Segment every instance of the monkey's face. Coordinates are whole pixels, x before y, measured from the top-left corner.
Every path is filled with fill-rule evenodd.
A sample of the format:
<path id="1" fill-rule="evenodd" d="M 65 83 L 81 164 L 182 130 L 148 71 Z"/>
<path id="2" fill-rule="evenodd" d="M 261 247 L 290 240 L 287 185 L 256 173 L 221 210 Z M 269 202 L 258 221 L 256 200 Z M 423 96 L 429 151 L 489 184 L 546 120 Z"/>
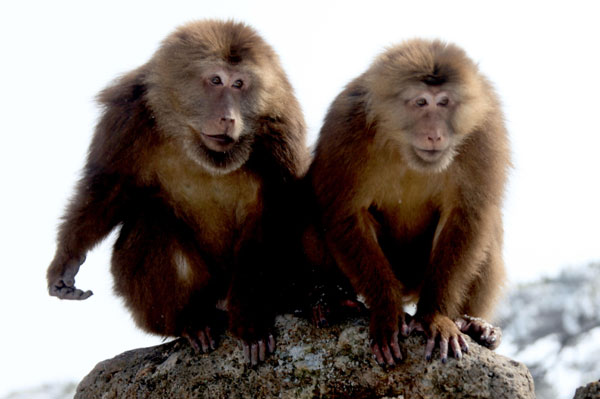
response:
<path id="1" fill-rule="evenodd" d="M 414 169 L 433 172 L 445 170 L 453 160 L 456 146 L 459 140 L 453 129 L 451 121 L 457 105 L 456 99 L 452 91 L 446 90 L 439 86 L 427 86 L 426 88 L 420 87 L 409 90 L 403 94 L 402 110 L 404 126 L 402 130 L 403 138 L 403 153 L 409 165 Z"/>
<path id="2" fill-rule="evenodd" d="M 258 85 L 254 76 L 250 71 L 226 64 L 214 63 L 207 65 L 189 65 L 180 72 L 179 79 L 171 79 L 166 86 L 170 89 L 163 95 L 169 98 L 167 106 L 172 109 L 170 113 L 161 115 L 162 118 L 170 118 L 167 123 L 162 123 L 169 136 L 177 137 L 189 156 L 212 174 L 221 174 L 228 173 L 242 166 L 248 159 L 252 150 L 254 120 L 257 112 L 255 91 Z"/>
<path id="3" fill-rule="evenodd" d="M 187 127 L 189 136 L 186 145 L 187 149 L 191 156 L 213 173 L 227 173 L 238 168 L 246 162 L 250 155 L 253 136 L 251 128 L 253 111 L 252 106 L 252 83 L 251 75 L 240 70 L 215 66 L 202 71 L 200 82 L 201 87 L 187 92 L 187 100 L 184 111 L 187 116 Z"/>

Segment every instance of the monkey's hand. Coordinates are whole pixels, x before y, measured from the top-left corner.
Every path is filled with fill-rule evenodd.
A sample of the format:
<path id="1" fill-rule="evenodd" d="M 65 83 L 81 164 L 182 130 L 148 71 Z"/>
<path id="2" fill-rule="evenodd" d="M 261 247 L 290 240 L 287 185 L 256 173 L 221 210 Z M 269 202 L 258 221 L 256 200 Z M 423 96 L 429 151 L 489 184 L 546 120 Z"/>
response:
<path id="1" fill-rule="evenodd" d="M 75 278 L 80 266 L 85 260 L 85 255 L 75 258 L 69 258 L 58 254 L 49 267 L 47 273 L 48 288 L 50 296 L 55 296 L 61 299 L 82 300 L 89 298 L 93 294 L 91 290 L 84 291 L 75 287 Z"/>
<path id="2" fill-rule="evenodd" d="M 477 317 L 473 317 L 466 314 L 454 320 L 460 331 L 470 336 L 475 341 L 481 345 L 493 350 L 499 346 L 502 336 L 502 332 L 500 328 L 489 323 L 484 319 Z"/>
<path id="3" fill-rule="evenodd" d="M 463 335 L 459 330 L 456 324 L 448 317 L 440 314 L 436 314 L 430 317 L 416 318 L 411 321 L 409 328 L 409 332 L 416 331 L 423 331 L 428 337 L 425 350 L 425 356 L 427 360 L 431 360 L 433 351 L 437 344 L 439 344 L 440 354 L 440 358 L 444 364 L 447 362 L 449 346 L 452 351 L 456 359 L 462 359 L 462 352 L 468 353 L 468 345 Z"/>
<path id="4" fill-rule="evenodd" d="M 387 307 L 383 309 L 374 309 L 371 314 L 370 327 L 370 335 L 371 339 L 370 344 L 374 358 L 380 366 L 394 366 L 403 359 L 398 339 L 401 330 L 403 335 L 407 335 L 408 327 L 406 324 L 404 312 L 389 311 Z"/>
<path id="5" fill-rule="evenodd" d="M 256 366 L 259 362 L 263 362 L 267 356 L 275 351 L 275 340 L 272 334 L 266 329 L 259 328 L 249 325 L 238 325 L 230 331 L 240 339 L 244 357 L 244 362 L 252 366 Z"/>
<path id="6" fill-rule="evenodd" d="M 208 353 L 216 349 L 217 345 L 215 340 L 213 334 L 211 327 L 206 326 L 203 328 L 201 328 L 196 331 L 185 330 L 181 335 L 185 338 L 196 353 Z"/>

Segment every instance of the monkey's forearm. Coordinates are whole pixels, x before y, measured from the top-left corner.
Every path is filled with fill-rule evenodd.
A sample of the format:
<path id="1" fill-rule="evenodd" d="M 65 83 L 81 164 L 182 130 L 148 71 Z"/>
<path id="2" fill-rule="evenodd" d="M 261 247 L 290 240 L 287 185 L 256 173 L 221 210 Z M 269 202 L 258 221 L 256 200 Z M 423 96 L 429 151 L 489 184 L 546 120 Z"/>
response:
<path id="1" fill-rule="evenodd" d="M 377 241 L 375 227 L 367 210 L 343 219 L 336 223 L 331 223 L 332 228 L 327 232 L 327 238 L 328 244 L 339 266 L 350 281 L 357 293 L 364 296 L 368 306 L 374 309 L 382 307 L 394 307 L 399 309 L 401 305 L 401 284 L 397 279 L 387 259 Z"/>
<path id="2" fill-rule="evenodd" d="M 60 227 L 58 237 L 58 250 L 63 252 L 73 257 L 80 257 L 107 235 L 120 222 L 124 202 L 123 187 L 119 180 L 115 177 L 101 175 L 99 176 L 87 176 L 79 183 L 74 197 L 66 211 L 63 222 Z"/>
<path id="3" fill-rule="evenodd" d="M 115 179 L 102 176 L 87 176 L 79 182 L 75 196 L 67 210 L 59 231 L 56 254 L 48 269 L 47 274 L 49 293 L 62 299 L 85 299 L 92 295 L 91 291 L 83 291 L 75 287 L 75 278 L 80 266 L 85 260 L 87 251 L 108 234 L 119 221 L 119 216 L 121 209 L 118 203 L 117 193 L 122 189 Z"/>
<path id="4" fill-rule="evenodd" d="M 485 249 L 482 245 L 482 228 L 485 227 L 478 215 L 466 212 L 460 209 L 456 209 L 449 216 L 438 234 L 424 281 L 426 281 L 420 295 L 417 313 L 423 316 L 431 316 L 437 313 L 453 318 L 460 315 L 461 305 L 468 293 L 469 286 L 473 280 L 479 264 L 485 257 Z"/>

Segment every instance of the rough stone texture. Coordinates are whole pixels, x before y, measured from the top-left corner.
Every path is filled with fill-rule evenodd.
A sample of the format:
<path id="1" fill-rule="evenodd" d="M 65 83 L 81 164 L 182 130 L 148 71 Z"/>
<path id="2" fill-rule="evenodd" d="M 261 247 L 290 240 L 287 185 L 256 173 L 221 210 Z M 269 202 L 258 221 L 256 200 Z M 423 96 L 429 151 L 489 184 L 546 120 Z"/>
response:
<path id="1" fill-rule="evenodd" d="M 600 399 L 600 381 L 596 381 L 598 382 L 593 382 L 583 387 L 577 389 L 575 394 L 574 399 Z"/>
<path id="2" fill-rule="evenodd" d="M 535 398 L 533 380 L 525 366 L 472 343 L 470 352 L 459 361 L 450 358 L 446 365 L 437 360 L 429 362 L 424 361 L 424 337 L 414 336 L 405 340 L 403 347 L 406 360 L 396 368 L 387 371 L 379 367 L 371 357 L 367 341 L 368 325 L 364 319 L 353 319 L 334 327 L 318 330 L 304 320 L 287 315 L 278 318 L 276 324 L 278 335 L 276 353 L 264 364 L 255 369 L 242 365 L 242 355 L 235 340 L 228 336 L 224 337 L 219 348 L 213 353 L 206 355 L 196 355 L 185 341 L 179 340 L 153 347 L 128 351 L 112 359 L 101 362 L 79 384 L 75 398 L 212 398 L 253 398 L 350 398 L 357 399 L 385 398 L 396 399 L 423 398 L 450 399 L 473 398 L 516 399 Z"/>

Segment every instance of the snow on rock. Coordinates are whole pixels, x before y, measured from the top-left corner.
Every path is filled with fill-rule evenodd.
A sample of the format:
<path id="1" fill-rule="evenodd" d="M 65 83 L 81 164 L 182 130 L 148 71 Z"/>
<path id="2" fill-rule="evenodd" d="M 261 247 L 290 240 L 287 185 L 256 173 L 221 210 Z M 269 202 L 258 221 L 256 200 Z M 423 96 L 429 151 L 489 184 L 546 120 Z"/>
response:
<path id="1" fill-rule="evenodd" d="M 510 291 L 500 307 L 500 324 L 503 329 L 503 342 L 498 349 L 498 352 L 522 362 L 528 366 L 535 380 L 537 398 L 550 399 L 571 398 L 578 387 L 598 379 L 600 375 L 600 288 L 600 264 L 592 264 L 582 267 L 572 267 L 566 269 L 554 278 L 546 278 L 536 282 L 521 285 Z"/>

